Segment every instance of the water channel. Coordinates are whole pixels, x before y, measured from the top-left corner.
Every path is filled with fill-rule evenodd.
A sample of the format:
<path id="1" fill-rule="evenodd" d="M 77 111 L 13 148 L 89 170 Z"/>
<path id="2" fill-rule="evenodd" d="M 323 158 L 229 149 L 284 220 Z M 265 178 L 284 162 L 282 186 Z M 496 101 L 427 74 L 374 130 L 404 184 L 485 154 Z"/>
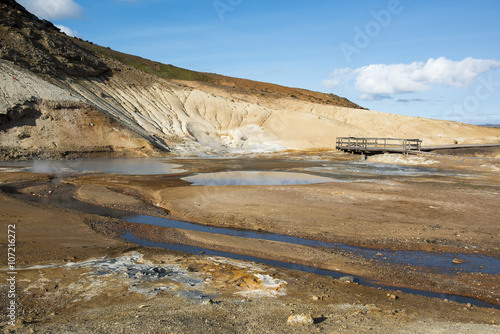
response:
<path id="1" fill-rule="evenodd" d="M 199 173 L 199 164 L 203 164 L 203 160 L 149 159 L 89 159 L 70 161 L 37 161 L 0 163 L 0 169 L 5 171 L 16 170 L 50 173 L 60 176 L 89 173 L 124 174 L 135 175 L 179 174 L 197 170 L 182 178 L 196 186 L 235 185 L 285 185 L 330 182 L 350 182 L 362 180 L 371 180 L 375 182 L 383 182 L 394 178 L 443 177 L 449 176 L 449 172 L 439 170 L 426 166 L 406 166 L 387 164 L 351 161 L 344 162 L 330 161 L 299 161 L 281 168 L 279 163 L 273 162 L 273 171 L 259 170 L 246 170 L 245 162 L 219 159 L 214 162 L 229 169 L 214 173 Z M 283 242 L 291 244 L 325 248 L 340 252 L 348 252 L 364 258 L 386 264 L 417 267 L 421 270 L 453 275 L 462 272 L 473 273 L 496 274 L 500 273 L 500 258 L 474 254 L 459 254 L 464 263 L 457 265 L 451 261 L 458 255 L 451 253 L 434 253 L 419 251 L 402 251 L 373 249 L 345 244 L 320 241 L 273 233 L 214 227 L 169 219 L 143 215 L 132 215 L 126 212 L 104 208 L 94 205 L 80 202 L 73 198 L 71 185 L 59 188 L 50 199 L 43 199 L 21 194 L 12 189 L 1 189 L 26 199 L 62 207 L 66 207 L 86 212 L 115 217 L 127 222 L 227 235 L 245 238 Z M 158 243 L 140 239 L 128 231 L 121 237 L 127 240 L 144 246 L 159 247 L 196 254 L 203 252 L 208 255 L 214 255 L 260 262 L 275 266 L 330 276 L 336 278 L 347 274 L 306 266 L 180 244 Z M 419 290 L 380 286 L 362 278 L 357 278 L 358 283 L 389 289 L 395 289 L 409 293 L 452 300 L 482 306 L 499 308 L 498 306 L 463 296 L 442 294 Z M 452 175 L 465 178 L 472 176 L 467 174 Z M 259 165 L 251 164 L 251 169 L 259 169 Z"/>

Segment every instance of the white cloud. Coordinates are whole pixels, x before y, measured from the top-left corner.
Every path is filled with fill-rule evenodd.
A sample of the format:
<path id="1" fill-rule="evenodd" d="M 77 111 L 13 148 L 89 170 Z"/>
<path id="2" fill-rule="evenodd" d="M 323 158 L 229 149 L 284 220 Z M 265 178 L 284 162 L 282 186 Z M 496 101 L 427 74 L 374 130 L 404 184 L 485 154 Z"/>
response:
<path id="1" fill-rule="evenodd" d="M 77 32 L 74 30 L 73 30 L 70 28 L 63 25 L 54 25 L 61 30 L 61 32 L 65 33 L 67 35 L 72 37 L 76 37 L 77 36 Z"/>
<path id="2" fill-rule="evenodd" d="M 410 64 L 395 64 L 391 65 L 379 64 L 371 65 L 363 67 L 357 69 L 356 89 L 365 93 L 378 94 L 393 94 L 415 92 L 429 90 L 432 84 L 440 84 L 455 87 L 461 87 L 470 85 L 478 75 L 486 71 L 500 66 L 500 62 L 495 60 L 487 60 L 468 58 L 457 62 L 441 57 L 437 59 L 429 59 L 426 63 L 422 62 L 414 62 Z"/>
<path id="3" fill-rule="evenodd" d="M 341 82 L 346 80 L 347 79 L 352 75 L 352 69 L 348 68 L 345 68 L 341 69 L 335 69 L 333 73 L 330 74 L 331 78 L 323 80 L 322 85 L 329 88 L 334 88 L 338 86 Z"/>
<path id="4" fill-rule="evenodd" d="M 413 77 L 420 66 L 419 62 L 410 64 L 397 64 L 393 65 L 375 64 L 356 69 L 355 72 L 357 74 L 355 87 L 359 91 L 372 94 L 392 94 L 404 92 L 410 92 L 423 91 L 429 88 L 422 80 Z"/>
<path id="5" fill-rule="evenodd" d="M 425 91 L 431 89 L 433 85 L 438 84 L 453 87 L 464 87 L 470 85 L 480 74 L 500 66 L 500 61 L 494 60 L 467 58 L 460 61 L 454 61 L 441 57 L 437 59 L 430 58 L 427 62 L 415 62 L 408 64 L 374 64 L 358 68 L 354 70 L 346 69 L 335 70 L 332 74 L 330 78 L 323 81 L 323 85 L 330 87 L 337 87 L 342 81 L 349 80 L 352 76 L 356 80 L 355 87 L 358 91 L 363 92 L 362 99 L 369 100 L 380 99 L 380 95 L 384 98 L 389 98 L 393 94 L 411 93 Z"/>
<path id="6" fill-rule="evenodd" d="M 83 8 L 78 4 L 72 0 L 18 0 L 17 2 L 23 6 L 29 11 L 38 17 L 42 19 L 52 20 L 80 18 L 83 12 Z"/>

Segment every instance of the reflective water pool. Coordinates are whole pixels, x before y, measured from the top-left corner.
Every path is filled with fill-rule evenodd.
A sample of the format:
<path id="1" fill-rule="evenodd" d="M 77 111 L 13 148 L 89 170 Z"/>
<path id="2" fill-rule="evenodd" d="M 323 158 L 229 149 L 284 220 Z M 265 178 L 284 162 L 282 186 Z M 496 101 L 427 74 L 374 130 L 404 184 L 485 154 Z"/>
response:
<path id="1" fill-rule="evenodd" d="M 376 181 L 395 178 L 436 177 L 452 177 L 467 178 L 473 176 L 478 178 L 479 174 L 458 173 L 454 171 L 440 169 L 436 166 L 430 166 L 426 164 L 409 165 L 394 163 L 385 163 L 377 161 L 365 161 L 307 160 L 299 161 L 279 159 L 223 158 L 190 158 L 112 158 L 106 159 L 48 160 L 43 160 L 0 162 L 0 171 L 26 171 L 56 174 L 85 173 L 98 173 L 136 175 L 150 175 L 173 174 L 187 172 L 197 173 L 183 179 L 196 185 L 282 185 L 305 184 L 329 182 Z"/>
<path id="2" fill-rule="evenodd" d="M 367 162 L 333 162 L 326 162 L 321 166 L 310 167 L 303 170 L 307 172 L 328 176 L 337 179 L 347 181 L 357 180 L 378 179 L 398 177 L 409 177 L 450 176 L 464 178 L 472 176 L 471 174 L 461 173 L 457 173 L 453 171 L 444 171 L 434 167 L 383 163 Z M 473 175 L 477 177 L 479 175 Z"/>
<path id="3" fill-rule="evenodd" d="M 110 174 L 143 175 L 172 174 L 184 172 L 181 165 L 173 163 L 170 160 L 158 158 L 125 158 L 121 159 L 88 159 L 66 160 L 39 160 L 6 162 L 0 162 L 0 167 L 9 168 L 22 168 L 22 170 L 38 173 L 60 174 L 77 173 L 100 172 Z"/>
<path id="4" fill-rule="evenodd" d="M 182 178 L 184 180 L 190 182 L 197 186 L 212 186 L 235 185 L 290 185 L 307 184 L 331 182 L 335 181 L 330 178 L 303 173 L 274 171 L 270 172 L 254 171 L 227 171 L 229 172 L 207 173 L 198 174 Z"/>

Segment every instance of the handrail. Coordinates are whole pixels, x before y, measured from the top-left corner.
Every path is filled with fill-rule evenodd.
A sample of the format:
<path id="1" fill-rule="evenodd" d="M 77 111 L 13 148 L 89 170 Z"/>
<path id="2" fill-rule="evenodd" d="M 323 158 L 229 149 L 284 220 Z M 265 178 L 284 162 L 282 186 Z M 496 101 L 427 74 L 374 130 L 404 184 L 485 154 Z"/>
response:
<path id="1" fill-rule="evenodd" d="M 361 152 L 394 151 L 399 152 L 420 151 L 422 141 L 418 139 L 390 138 L 382 138 L 368 137 L 364 138 L 354 137 L 337 137 L 336 142 L 336 149 L 343 150 Z"/>

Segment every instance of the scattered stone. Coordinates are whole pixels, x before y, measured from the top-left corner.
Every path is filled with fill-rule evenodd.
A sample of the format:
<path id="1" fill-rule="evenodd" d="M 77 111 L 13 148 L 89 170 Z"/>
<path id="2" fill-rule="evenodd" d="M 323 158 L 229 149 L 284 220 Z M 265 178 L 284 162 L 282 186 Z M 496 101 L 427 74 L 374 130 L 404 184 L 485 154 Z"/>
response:
<path id="1" fill-rule="evenodd" d="M 354 283 L 354 277 L 352 276 L 344 276 L 339 278 L 339 281 L 347 283 Z"/>
<path id="2" fill-rule="evenodd" d="M 388 299 L 394 300 L 399 299 L 397 298 L 399 297 L 394 294 L 388 294 L 386 295 L 390 298 Z"/>
<path id="3" fill-rule="evenodd" d="M 137 308 L 141 309 L 147 307 L 147 305 L 143 305 L 145 304 L 141 305 Z"/>
<path id="4" fill-rule="evenodd" d="M 314 321 L 311 315 L 300 314 L 298 315 L 292 315 L 288 317 L 287 323 L 290 325 L 310 326 L 310 325 L 314 324 Z"/>
<path id="5" fill-rule="evenodd" d="M 321 297 L 314 295 L 313 294 L 312 298 L 314 301 L 318 301 L 321 300 Z"/>
<path id="6" fill-rule="evenodd" d="M 207 305 L 212 305 L 217 303 L 215 302 L 211 299 L 204 299 L 202 302 L 202 304 Z"/>
<path id="7" fill-rule="evenodd" d="M 454 258 L 452 261 L 453 264 L 461 264 L 465 262 L 464 260 L 458 258 Z"/>

